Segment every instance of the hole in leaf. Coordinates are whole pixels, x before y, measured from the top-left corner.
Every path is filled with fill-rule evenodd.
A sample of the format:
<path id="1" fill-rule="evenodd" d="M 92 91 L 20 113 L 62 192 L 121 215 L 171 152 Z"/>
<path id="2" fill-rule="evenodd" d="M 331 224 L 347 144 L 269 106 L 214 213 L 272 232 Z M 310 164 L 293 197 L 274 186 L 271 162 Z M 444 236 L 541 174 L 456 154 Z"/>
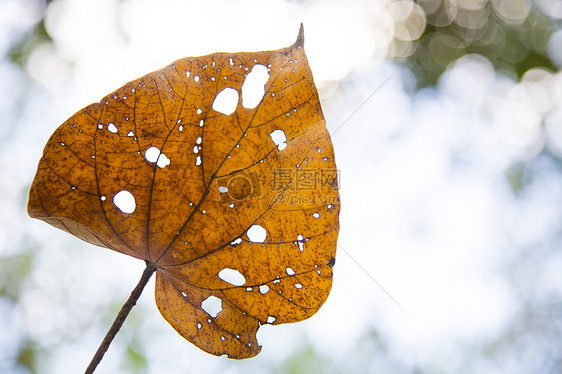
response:
<path id="1" fill-rule="evenodd" d="M 128 137 L 133 137 L 135 135 L 133 131 L 129 131 L 127 134 Z"/>
<path id="2" fill-rule="evenodd" d="M 250 241 L 253 242 L 259 243 L 263 243 L 267 237 L 267 233 L 265 229 L 262 226 L 258 225 L 252 225 L 247 231 L 247 235 Z"/>
<path id="3" fill-rule="evenodd" d="M 201 329 L 202 328 L 202 324 L 201 323 L 197 323 L 197 329 Z"/>
<path id="4" fill-rule="evenodd" d="M 233 241 L 231 243 L 232 246 L 235 246 L 241 243 L 242 241 L 242 239 L 240 238 L 238 238 Z"/>
<path id="5" fill-rule="evenodd" d="M 149 147 L 145 152 L 145 157 L 147 161 L 152 162 L 157 162 L 158 159 L 160 155 L 160 151 L 157 147 L 151 146 L 153 147 Z"/>
<path id="6" fill-rule="evenodd" d="M 168 157 L 164 154 L 160 152 L 160 150 L 156 147 L 153 146 L 148 148 L 145 152 L 145 157 L 147 161 L 152 162 L 156 162 L 157 166 L 161 168 L 163 168 L 169 165 L 170 161 Z"/>
<path id="7" fill-rule="evenodd" d="M 256 107 L 260 103 L 263 98 L 265 91 L 264 85 L 268 82 L 269 76 L 268 70 L 265 66 L 257 64 L 253 67 L 251 71 L 247 76 L 243 84 L 242 89 L 242 104 L 245 108 L 252 109 Z"/>
<path id="8" fill-rule="evenodd" d="M 113 133 L 117 133 L 118 131 L 116 127 L 113 123 L 109 123 L 107 128 L 109 132 Z"/>
<path id="9" fill-rule="evenodd" d="M 244 276 L 237 270 L 228 268 L 223 268 L 218 274 L 219 278 L 226 282 L 235 286 L 240 286 L 244 285 L 246 281 Z"/>
<path id="10" fill-rule="evenodd" d="M 158 158 L 157 162 L 157 166 L 161 168 L 163 168 L 169 165 L 170 165 L 170 161 L 168 157 L 162 153 L 161 153 Z"/>
<path id="11" fill-rule="evenodd" d="M 277 145 L 279 150 L 281 151 L 285 149 L 287 145 L 286 142 L 287 139 L 285 134 L 283 130 L 278 129 L 273 131 L 270 135 L 273 142 Z"/>
<path id="12" fill-rule="evenodd" d="M 267 323 L 272 324 L 276 321 L 276 318 L 273 316 L 268 316 L 267 321 Z"/>
<path id="13" fill-rule="evenodd" d="M 228 116 L 233 113 L 236 109 L 238 103 L 239 95 L 235 89 L 227 87 L 217 94 L 213 103 L 212 108 L 217 111 Z"/>
<path id="14" fill-rule="evenodd" d="M 220 193 L 224 193 L 228 192 L 228 188 L 225 186 L 219 186 L 218 189 Z"/>
<path id="15" fill-rule="evenodd" d="M 215 318 L 222 309 L 222 300 L 219 298 L 212 295 L 211 295 L 201 303 L 201 306 L 203 310 L 208 313 L 211 317 Z"/>
<path id="16" fill-rule="evenodd" d="M 303 288 L 302 284 L 297 284 L 299 283 L 295 284 L 295 287 L 298 289 L 302 289 Z"/>
<path id="17" fill-rule="evenodd" d="M 294 270 L 292 268 L 288 267 L 286 269 L 286 273 L 291 276 L 296 274 Z"/>
<path id="18" fill-rule="evenodd" d="M 260 287 L 259 285 L 259 292 L 262 294 L 266 294 L 269 290 L 269 286 L 265 285 L 261 285 Z"/>
<path id="19" fill-rule="evenodd" d="M 316 211 L 313 215 L 313 217 L 317 219 L 320 218 L 320 214 L 317 212 Z"/>
<path id="20" fill-rule="evenodd" d="M 130 214 L 134 212 L 136 208 L 136 204 L 134 196 L 128 191 L 123 190 L 114 195 L 113 199 L 114 205 L 124 213 Z"/>

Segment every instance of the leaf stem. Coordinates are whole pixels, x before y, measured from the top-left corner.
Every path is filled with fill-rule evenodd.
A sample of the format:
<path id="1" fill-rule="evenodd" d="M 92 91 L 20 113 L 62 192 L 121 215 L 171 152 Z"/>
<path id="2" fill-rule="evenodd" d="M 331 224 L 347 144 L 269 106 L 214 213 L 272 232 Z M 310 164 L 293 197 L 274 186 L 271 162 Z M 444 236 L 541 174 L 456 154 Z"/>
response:
<path id="1" fill-rule="evenodd" d="M 128 315 L 136 303 L 149 280 L 156 269 L 156 264 L 146 261 L 147 265 L 137 285 L 130 295 L 128 299 L 122 307 L 109 330 L 108 331 L 91 361 L 84 374 L 92 374 L 95 370 L 105 354 L 114 338 L 120 329 Z"/>

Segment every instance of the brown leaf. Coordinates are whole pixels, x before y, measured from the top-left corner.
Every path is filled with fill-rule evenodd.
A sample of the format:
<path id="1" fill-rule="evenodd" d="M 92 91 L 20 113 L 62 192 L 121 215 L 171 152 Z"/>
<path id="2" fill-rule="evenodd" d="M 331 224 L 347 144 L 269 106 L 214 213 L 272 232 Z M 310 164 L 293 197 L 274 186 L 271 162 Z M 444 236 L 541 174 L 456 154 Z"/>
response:
<path id="1" fill-rule="evenodd" d="M 156 303 L 164 318 L 184 337 L 207 352 L 239 359 L 255 356 L 261 349 L 255 337 L 260 325 L 301 321 L 313 315 L 325 301 L 330 291 L 338 230 L 339 198 L 333 149 L 304 49 L 302 28 L 295 45 L 280 50 L 250 53 L 217 53 L 206 56 L 181 59 L 164 68 L 128 83 L 113 93 L 79 111 L 57 129 L 46 146 L 31 188 L 28 209 L 29 214 L 92 244 L 112 249 L 156 265 Z M 269 71 L 262 100 L 246 108 L 242 99 L 246 78 L 254 68 Z M 217 112 L 216 98 L 228 91 L 238 97 L 233 114 Z M 134 205 L 126 205 L 119 198 L 134 200 Z"/>

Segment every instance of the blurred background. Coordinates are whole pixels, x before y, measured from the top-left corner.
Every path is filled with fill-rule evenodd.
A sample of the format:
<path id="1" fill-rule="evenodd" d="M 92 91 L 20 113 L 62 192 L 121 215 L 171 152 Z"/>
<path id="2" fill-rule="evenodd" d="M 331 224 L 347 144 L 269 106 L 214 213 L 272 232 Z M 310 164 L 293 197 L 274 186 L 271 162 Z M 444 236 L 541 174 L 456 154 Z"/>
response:
<path id="1" fill-rule="evenodd" d="M 297 324 L 261 327 L 258 337 L 263 351 L 254 360 L 234 361 L 207 355 L 179 336 L 160 315 L 155 306 L 151 281 L 96 373 L 562 373 L 562 73 L 562 0 L 241 0 L 190 1 L 170 0 L 0 0 L 0 373 L 82 373 L 121 306 L 140 277 L 145 263 L 82 242 L 26 215 L 28 189 L 49 134 L 76 111 L 101 98 L 127 82 L 180 58 L 222 51 L 252 51 L 277 49 L 294 43 L 300 22 L 304 22 L 307 52 L 332 137 L 341 178 L 341 229 L 332 295 L 313 318 Z"/>

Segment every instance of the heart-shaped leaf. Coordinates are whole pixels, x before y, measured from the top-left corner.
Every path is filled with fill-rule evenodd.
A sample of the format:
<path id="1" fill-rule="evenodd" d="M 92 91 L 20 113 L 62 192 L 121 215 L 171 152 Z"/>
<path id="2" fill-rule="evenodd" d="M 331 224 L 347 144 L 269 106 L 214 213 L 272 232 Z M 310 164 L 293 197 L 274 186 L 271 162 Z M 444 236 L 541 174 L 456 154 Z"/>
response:
<path id="1" fill-rule="evenodd" d="M 185 338 L 207 352 L 239 359 L 255 356 L 261 349 L 255 337 L 260 325 L 294 322 L 308 318 L 320 308 L 330 292 L 338 231 L 339 198 L 333 149 L 304 49 L 302 28 L 296 43 L 281 50 L 250 53 L 217 53 L 206 56 L 181 59 L 162 69 L 130 82 L 101 100 L 79 111 L 59 127 L 48 141 L 31 188 L 28 209 L 29 214 L 88 242 L 144 260 L 156 269 L 156 301 L 161 314 Z"/>

